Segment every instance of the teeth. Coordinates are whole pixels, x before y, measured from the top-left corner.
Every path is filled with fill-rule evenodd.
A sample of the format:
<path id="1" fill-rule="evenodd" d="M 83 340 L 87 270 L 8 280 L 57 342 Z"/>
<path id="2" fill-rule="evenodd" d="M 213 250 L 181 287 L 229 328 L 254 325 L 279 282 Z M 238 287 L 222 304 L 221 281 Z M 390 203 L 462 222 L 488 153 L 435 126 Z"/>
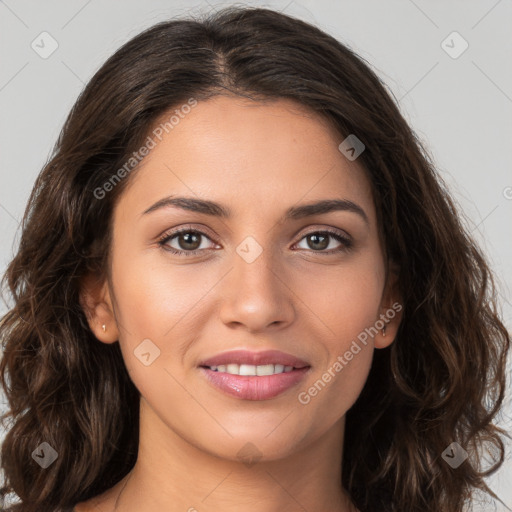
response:
<path id="1" fill-rule="evenodd" d="M 287 373 L 293 371 L 293 366 L 286 366 L 279 364 L 256 365 L 240 364 L 242 365 L 234 364 L 229 364 L 225 365 L 211 366 L 210 370 L 227 373 L 234 375 L 249 376 L 264 376 L 282 373 Z"/>
<path id="2" fill-rule="evenodd" d="M 256 375 L 261 376 L 271 375 L 275 373 L 281 373 L 280 368 L 279 370 L 279 365 L 274 366 L 273 364 L 267 364 L 269 365 L 264 365 L 256 366 Z"/>
<path id="3" fill-rule="evenodd" d="M 284 372 L 284 366 L 280 364 L 276 364 L 275 366 L 274 364 L 274 372 L 276 373 L 280 373 Z"/>

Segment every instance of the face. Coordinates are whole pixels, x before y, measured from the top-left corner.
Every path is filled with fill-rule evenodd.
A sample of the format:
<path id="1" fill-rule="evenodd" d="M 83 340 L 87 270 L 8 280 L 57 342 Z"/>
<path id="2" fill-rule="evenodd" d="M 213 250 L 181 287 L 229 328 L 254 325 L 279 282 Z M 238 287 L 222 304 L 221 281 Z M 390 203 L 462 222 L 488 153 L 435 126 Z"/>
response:
<path id="1" fill-rule="evenodd" d="M 396 300 L 379 240 L 376 213 L 367 176 L 357 161 L 348 161 L 338 148 L 343 138 L 318 116 L 285 99 L 261 104 L 234 97 L 218 97 L 197 104 L 149 153 L 118 201 L 114 211 L 111 288 L 104 283 L 90 323 L 100 342 L 119 342 L 127 369 L 154 421 L 202 450 L 234 461 L 241 447 L 250 441 L 267 460 L 285 457 L 340 426 L 345 414 L 357 399 L 367 379 L 374 350 L 393 342 L 398 315 L 386 322 L 386 336 L 382 337 L 382 317 Z M 277 375 L 233 376 L 226 371 L 237 371 L 236 367 L 207 370 L 201 364 L 216 355 L 237 350 L 259 353 L 277 350 L 304 362 L 294 362 L 294 369 Z M 244 363 L 259 362 L 260 374 L 277 370 L 271 361 L 249 359 Z M 302 208 L 326 200 L 338 202 L 336 208 Z M 109 326 L 105 334 L 100 326 L 103 322 Z"/>

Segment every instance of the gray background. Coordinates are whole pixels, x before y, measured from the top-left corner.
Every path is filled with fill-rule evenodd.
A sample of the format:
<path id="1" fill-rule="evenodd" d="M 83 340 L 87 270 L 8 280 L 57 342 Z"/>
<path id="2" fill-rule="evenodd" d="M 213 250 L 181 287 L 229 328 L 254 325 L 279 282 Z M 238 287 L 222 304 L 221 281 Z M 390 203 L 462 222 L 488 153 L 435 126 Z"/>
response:
<path id="1" fill-rule="evenodd" d="M 238 2 L 273 8 L 315 24 L 354 49 L 367 60 L 400 102 L 402 112 L 427 147 L 465 216 L 465 222 L 486 253 L 498 277 L 503 315 L 509 330 L 511 325 L 512 244 L 510 222 L 512 215 L 512 177 L 511 173 L 512 109 L 512 0 L 436 0 L 344 0 L 340 1 L 276 0 L 269 2 Z M 35 179 L 48 157 L 66 116 L 83 86 L 104 61 L 122 44 L 145 28 L 161 20 L 193 13 L 205 13 L 232 2 L 157 0 L 136 1 L 62 0 L 0 0 L 0 232 L 3 240 L 0 249 L 0 272 L 4 271 L 18 239 L 18 225 Z M 508 452 L 506 466 L 487 481 L 508 506 L 512 508 L 512 461 Z M 51 41 L 40 33 L 47 31 L 59 46 L 46 60 L 33 50 L 32 43 L 49 50 Z M 510 431 L 512 423 L 509 388 L 506 407 L 499 424 Z M 463 39 L 448 35 L 456 30 Z M 466 51 L 457 56 L 465 43 L 469 45 Z M 0 315 L 8 307 L 0 303 Z M 498 510 L 509 510 L 498 504 Z"/>

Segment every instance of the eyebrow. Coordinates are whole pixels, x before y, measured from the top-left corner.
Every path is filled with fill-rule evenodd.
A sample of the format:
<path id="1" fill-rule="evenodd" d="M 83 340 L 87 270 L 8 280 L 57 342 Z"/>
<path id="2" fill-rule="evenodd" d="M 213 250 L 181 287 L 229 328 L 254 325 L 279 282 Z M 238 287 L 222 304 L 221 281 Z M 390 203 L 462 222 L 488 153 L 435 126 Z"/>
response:
<path id="1" fill-rule="evenodd" d="M 295 220 L 335 211 L 346 211 L 358 214 L 369 226 L 369 220 L 367 215 L 363 209 L 357 204 L 349 200 L 343 199 L 326 199 L 317 202 L 291 207 L 286 211 L 283 217 L 284 220 Z M 172 206 L 186 210 L 226 219 L 231 218 L 232 214 L 230 209 L 212 201 L 188 197 L 174 197 L 170 196 L 161 199 L 145 210 L 142 215 L 145 215 L 160 209 Z"/>

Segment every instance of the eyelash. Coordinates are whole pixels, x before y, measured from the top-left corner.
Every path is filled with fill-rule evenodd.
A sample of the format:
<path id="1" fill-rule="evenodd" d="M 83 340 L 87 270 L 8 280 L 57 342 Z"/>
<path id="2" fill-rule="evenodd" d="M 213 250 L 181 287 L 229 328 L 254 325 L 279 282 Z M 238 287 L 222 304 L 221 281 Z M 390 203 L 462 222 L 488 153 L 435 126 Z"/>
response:
<path id="1" fill-rule="evenodd" d="M 163 249 L 176 255 L 190 256 L 194 256 L 206 249 L 198 249 L 191 251 L 185 251 L 166 246 L 168 242 L 180 234 L 189 233 L 197 234 L 212 240 L 206 233 L 195 229 L 187 228 L 183 228 L 170 233 L 168 232 L 158 239 L 157 242 Z M 351 249 L 354 243 L 348 238 L 341 235 L 336 231 L 327 228 L 327 229 L 316 231 L 312 231 L 303 235 L 299 242 L 305 238 L 314 234 L 329 235 L 342 244 L 341 247 L 327 251 L 323 250 L 317 251 L 309 250 L 313 252 L 326 255 L 347 251 Z"/>

